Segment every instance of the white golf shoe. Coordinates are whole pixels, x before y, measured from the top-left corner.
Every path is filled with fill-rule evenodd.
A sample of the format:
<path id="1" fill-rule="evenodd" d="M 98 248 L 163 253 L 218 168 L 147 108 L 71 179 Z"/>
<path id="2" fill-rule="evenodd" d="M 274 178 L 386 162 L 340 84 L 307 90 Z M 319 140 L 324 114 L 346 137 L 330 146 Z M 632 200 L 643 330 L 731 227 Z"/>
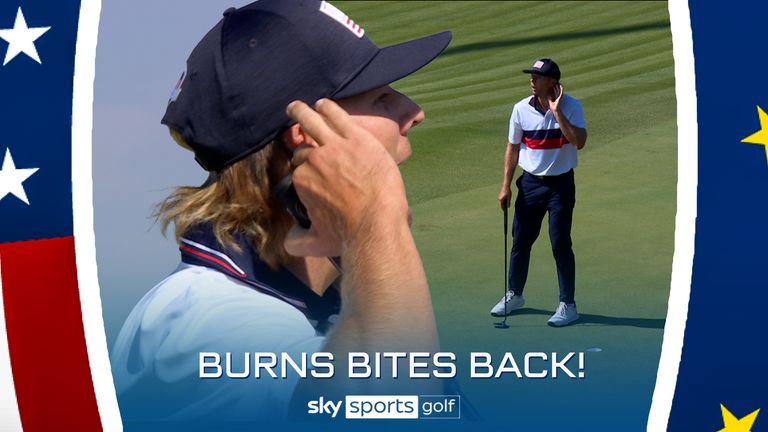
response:
<path id="1" fill-rule="evenodd" d="M 513 311 L 524 307 L 525 301 L 522 295 L 516 295 L 511 291 L 507 291 L 505 295 L 501 299 L 491 310 L 491 315 L 496 316 L 502 316 L 509 315 Z"/>
<path id="2" fill-rule="evenodd" d="M 564 302 L 560 302 L 558 308 L 548 321 L 549 326 L 560 327 L 565 326 L 579 319 L 575 303 L 568 304 Z"/>

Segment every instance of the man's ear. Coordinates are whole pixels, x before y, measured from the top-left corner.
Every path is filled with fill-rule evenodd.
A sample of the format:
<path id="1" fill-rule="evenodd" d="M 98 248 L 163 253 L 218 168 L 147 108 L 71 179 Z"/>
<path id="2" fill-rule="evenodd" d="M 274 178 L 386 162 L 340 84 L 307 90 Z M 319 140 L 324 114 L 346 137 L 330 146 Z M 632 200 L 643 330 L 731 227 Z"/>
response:
<path id="1" fill-rule="evenodd" d="M 300 124 L 296 123 L 285 130 L 281 136 L 283 142 L 287 149 L 292 152 L 302 145 L 308 145 L 314 147 L 318 146 L 317 142 L 301 128 Z"/>

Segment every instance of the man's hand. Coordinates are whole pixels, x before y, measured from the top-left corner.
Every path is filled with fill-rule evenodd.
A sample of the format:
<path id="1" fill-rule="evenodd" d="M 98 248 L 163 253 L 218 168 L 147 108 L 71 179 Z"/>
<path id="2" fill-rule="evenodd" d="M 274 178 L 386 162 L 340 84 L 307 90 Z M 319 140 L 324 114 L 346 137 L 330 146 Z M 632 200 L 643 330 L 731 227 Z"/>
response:
<path id="1" fill-rule="evenodd" d="M 292 255 L 341 256 L 343 272 L 340 291 L 342 308 L 339 318 L 321 350 L 333 353 L 339 370 L 346 371 L 349 352 L 435 352 L 439 350 L 436 326 L 425 273 L 407 221 L 408 210 L 403 181 L 394 159 L 374 136 L 362 127 L 333 101 L 325 99 L 317 103 L 314 110 L 302 102 L 294 102 L 289 105 L 287 112 L 318 145 L 302 145 L 295 151 L 293 178 L 297 193 L 307 208 L 312 224 L 309 231 L 293 226 L 285 242 L 285 248 Z M 386 377 L 374 380 L 348 380 L 340 373 L 333 380 L 301 380 L 294 392 L 294 400 L 303 403 L 320 395 L 341 397 L 345 394 L 438 394 L 442 384 L 439 380 L 398 380 Z M 399 370 L 400 377 L 408 370 Z"/>
<path id="2" fill-rule="evenodd" d="M 297 167 L 293 173 L 293 182 L 299 197 L 307 209 L 312 225 L 308 231 L 295 225 L 288 234 L 284 245 L 289 254 L 296 256 L 340 256 L 343 248 L 362 227 L 380 219 L 390 224 L 400 221 L 407 225 L 408 210 L 403 180 L 395 162 L 377 138 L 356 123 L 352 117 L 332 100 L 322 99 L 316 103 L 315 110 L 299 100 L 288 105 L 287 112 L 290 117 L 297 121 L 306 133 L 319 143 L 318 147 L 303 145 L 294 153 L 293 164 Z"/>
<path id="3" fill-rule="evenodd" d="M 556 84 L 554 92 L 554 99 L 550 97 L 549 102 L 549 106 L 561 130 L 571 144 L 575 146 L 578 151 L 585 146 L 587 138 L 587 133 L 586 129 L 573 126 L 564 114 L 560 111 L 562 99 L 564 92 L 564 86 L 561 84 Z"/>
<path id="4" fill-rule="evenodd" d="M 500 206 L 502 210 L 510 207 L 511 192 L 510 188 L 508 184 L 503 185 L 501 191 L 499 192 L 498 199 Z"/>
<path id="5" fill-rule="evenodd" d="M 554 89 L 554 93 L 549 99 L 549 107 L 552 112 L 560 112 L 560 106 L 564 92 L 564 86 L 560 83 L 556 84 Z"/>
<path id="6" fill-rule="evenodd" d="M 511 185 L 518 162 L 519 156 L 520 144 L 507 143 L 504 158 L 504 171 L 501 190 L 498 197 L 500 208 L 503 210 L 510 207 L 511 197 Z"/>

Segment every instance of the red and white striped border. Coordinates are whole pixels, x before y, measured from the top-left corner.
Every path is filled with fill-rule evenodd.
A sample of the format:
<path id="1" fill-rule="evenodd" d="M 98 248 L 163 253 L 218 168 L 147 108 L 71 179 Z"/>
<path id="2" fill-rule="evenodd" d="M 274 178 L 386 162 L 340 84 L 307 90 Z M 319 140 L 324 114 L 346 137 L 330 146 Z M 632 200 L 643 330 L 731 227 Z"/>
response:
<path id="1" fill-rule="evenodd" d="M 84 329 L 94 390 L 103 429 L 109 431 L 122 431 L 122 424 L 110 364 L 98 281 L 93 218 L 92 147 L 93 103 L 96 53 L 101 5 L 101 0 L 82 0 L 79 18 L 73 85 L 72 143 L 73 209 L 77 273 Z"/>
<path id="2" fill-rule="evenodd" d="M 22 429 L 12 372 L 10 358 L 5 321 L 5 316 L 2 292 L 2 272 L 0 271 L 0 431 L 21 431 Z M 0 257 L 0 269 L 2 267 L 1 263 L 2 257 Z"/>

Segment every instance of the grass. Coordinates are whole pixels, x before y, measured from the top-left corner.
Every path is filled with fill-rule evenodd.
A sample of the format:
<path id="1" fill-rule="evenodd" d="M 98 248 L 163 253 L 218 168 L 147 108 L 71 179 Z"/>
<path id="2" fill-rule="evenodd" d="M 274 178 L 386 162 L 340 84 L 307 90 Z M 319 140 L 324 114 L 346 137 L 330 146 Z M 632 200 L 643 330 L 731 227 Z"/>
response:
<path id="1" fill-rule="evenodd" d="M 671 33 L 666 2 L 333 2 L 366 29 L 366 34 L 381 46 L 448 29 L 455 34 L 448 51 L 426 68 L 394 85 L 424 107 L 428 120 L 410 133 L 415 155 L 403 168 L 415 221 L 413 229 L 430 283 L 443 349 L 463 353 L 470 351 L 507 352 L 569 352 L 598 346 L 603 352 L 588 353 L 585 380 L 470 380 L 467 367 L 459 367 L 460 383 L 488 420 L 515 406 L 515 426 L 543 430 L 554 412 L 572 422 L 573 430 L 644 430 L 654 384 L 668 297 L 673 247 L 676 175 L 676 111 Z M 494 330 L 488 311 L 503 292 L 502 219 L 497 203 L 509 115 L 513 104 L 529 94 L 527 76 L 520 72 L 538 57 L 553 57 L 561 66 L 566 92 L 582 100 L 590 135 L 577 169 L 577 203 L 572 234 L 577 261 L 577 299 L 583 323 L 558 330 L 545 325 L 557 301 L 557 279 L 545 227 L 534 248 L 526 294 L 528 309 L 509 318 L 510 330 Z"/>

